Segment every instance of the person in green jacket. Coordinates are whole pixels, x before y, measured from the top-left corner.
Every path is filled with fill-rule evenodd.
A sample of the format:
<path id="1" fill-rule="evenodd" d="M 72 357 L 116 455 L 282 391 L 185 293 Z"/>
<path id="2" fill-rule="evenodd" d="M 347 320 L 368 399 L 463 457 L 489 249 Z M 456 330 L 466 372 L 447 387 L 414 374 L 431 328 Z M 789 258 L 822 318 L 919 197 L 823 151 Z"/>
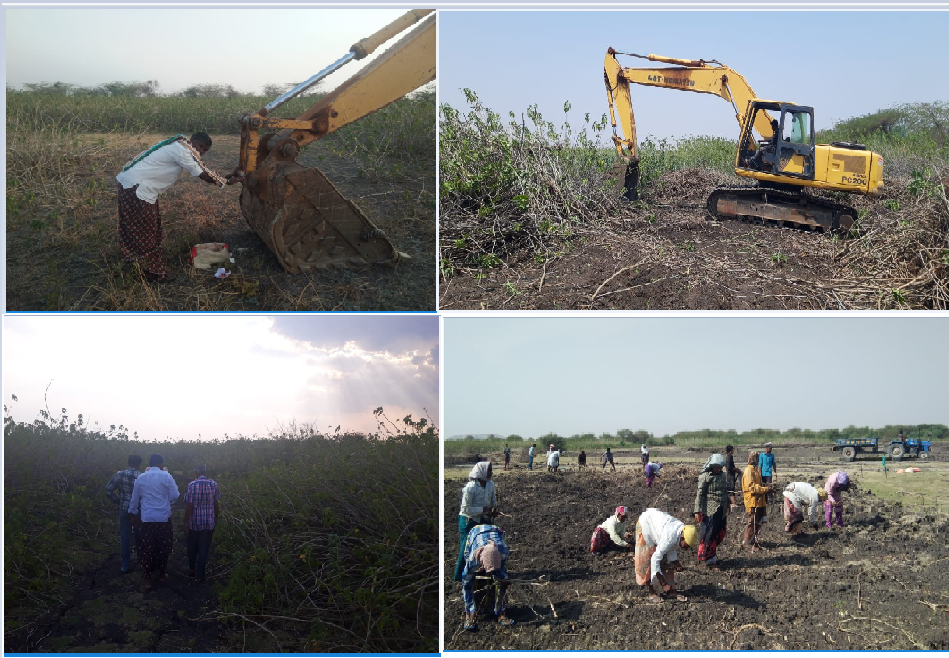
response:
<path id="1" fill-rule="evenodd" d="M 696 523 L 700 524 L 697 560 L 704 563 L 710 570 L 719 571 L 717 548 L 726 536 L 729 499 L 726 475 L 724 474 L 725 459 L 721 454 L 715 453 L 709 458 L 698 479 L 697 493 L 694 506 L 694 515 Z"/>

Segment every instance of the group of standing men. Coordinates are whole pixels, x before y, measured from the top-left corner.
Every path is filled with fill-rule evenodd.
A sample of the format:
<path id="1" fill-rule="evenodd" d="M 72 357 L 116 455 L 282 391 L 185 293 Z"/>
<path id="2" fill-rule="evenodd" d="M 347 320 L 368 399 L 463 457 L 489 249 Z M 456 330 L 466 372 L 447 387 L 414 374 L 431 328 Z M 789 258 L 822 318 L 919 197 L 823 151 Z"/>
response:
<path id="1" fill-rule="evenodd" d="M 138 471 L 143 458 L 135 454 L 128 458 L 128 468 L 116 473 L 105 487 L 105 491 L 110 500 L 118 504 L 120 536 L 121 573 L 125 574 L 131 571 L 131 549 L 134 544 L 144 576 L 144 592 L 150 592 L 156 583 L 168 583 L 167 565 L 173 546 L 172 505 L 181 497 L 175 479 L 168 471 L 160 454 L 152 454 L 145 472 Z M 204 582 L 213 533 L 219 516 L 220 490 L 216 482 L 207 478 L 207 467 L 203 464 L 195 467 L 195 479 L 188 485 L 184 499 L 184 529 L 187 534 L 187 549 L 189 564 L 189 575 L 200 583 Z"/>

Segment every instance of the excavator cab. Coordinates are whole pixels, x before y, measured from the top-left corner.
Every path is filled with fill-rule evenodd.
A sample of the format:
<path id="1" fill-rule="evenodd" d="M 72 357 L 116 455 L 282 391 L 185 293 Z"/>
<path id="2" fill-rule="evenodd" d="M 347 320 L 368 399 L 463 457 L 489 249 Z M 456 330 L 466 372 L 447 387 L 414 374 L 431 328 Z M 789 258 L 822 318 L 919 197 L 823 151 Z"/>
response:
<path id="1" fill-rule="evenodd" d="M 815 173 L 815 140 L 813 122 L 813 108 L 786 103 L 763 101 L 750 101 L 743 128 L 736 163 L 736 169 L 744 169 L 776 176 L 790 176 L 798 179 L 813 180 Z"/>

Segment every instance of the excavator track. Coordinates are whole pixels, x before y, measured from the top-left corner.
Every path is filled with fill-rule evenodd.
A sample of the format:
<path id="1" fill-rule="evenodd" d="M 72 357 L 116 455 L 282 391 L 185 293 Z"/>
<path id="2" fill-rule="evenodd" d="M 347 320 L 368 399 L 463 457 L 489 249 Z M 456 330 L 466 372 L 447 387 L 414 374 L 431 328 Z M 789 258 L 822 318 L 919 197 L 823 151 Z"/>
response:
<path id="1" fill-rule="evenodd" d="M 845 233 L 850 230 L 857 217 L 856 209 L 819 197 L 760 186 L 732 186 L 715 189 L 709 196 L 706 209 L 713 218 L 736 220 L 807 231 L 827 232 L 831 231 Z"/>

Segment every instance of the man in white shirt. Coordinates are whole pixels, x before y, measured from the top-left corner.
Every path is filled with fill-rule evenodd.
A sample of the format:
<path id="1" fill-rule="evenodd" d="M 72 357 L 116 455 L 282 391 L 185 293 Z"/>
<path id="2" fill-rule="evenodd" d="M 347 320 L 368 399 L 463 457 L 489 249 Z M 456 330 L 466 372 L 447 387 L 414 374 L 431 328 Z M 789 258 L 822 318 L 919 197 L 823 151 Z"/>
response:
<path id="1" fill-rule="evenodd" d="M 129 162 L 116 177 L 118 184 L 119 238 L 123 260 L 128 263 L 138 262 L 151 279 L 164 280 L 167 276 L 162 259 L 161 245 L 163 236 L 158 196 L 172 186 L 183 170 L 219 187 L 243 181 L 242 177 L 232 174 L 223 178 L 209 169 L 200 158 L 211 148 L 212 140 L 205 132 L 197 132 L 189 139 L 179 135 L 154 145 Z"/>
<path id="2" fill-rule="evenodd" d="M 636 539 L 634 560 L 637 583 L 648 588 L 650 601 L 657 602 L 666 596 L 685 601 L 685 597 L 679 594 L 675 586 L 675 573 L 683 569 L 678 559 L 678 549 L 692 549 L 698 542 L 698 534 L 695 526 L 686 525 L 674 517 L 655 508 L 648 508 L 640 516 L 636 525 Z M 663 593 L 656 592 L 654 585 L 661 584 Z"/>
<path id="3" fill-rule="evenodd" d="M 555 447 L 552 443 L 548 452 L 547 460 L 548 472 L 553 473 L 558 473 L 559 467 L 560 451 L 555 449 Z"/>
<path id="4" fill-rule="evenodd" d="M 140 517 L 142 526 L 139 555 L 145 579 L 144 592 L 152 591 L 154 574 L 159 583 L 168 583 L 167 564 L 173 545 L 173 531 L 171 519 L 171 505 L 180 495 L 174 479 L 163 466 L 163 457 L 158 454 L 152 454 L 149 460 L 149 467 L 135 481 L 128 511 L 133 518 L 133 523 L 137 522 L 135 515 Z"/>

